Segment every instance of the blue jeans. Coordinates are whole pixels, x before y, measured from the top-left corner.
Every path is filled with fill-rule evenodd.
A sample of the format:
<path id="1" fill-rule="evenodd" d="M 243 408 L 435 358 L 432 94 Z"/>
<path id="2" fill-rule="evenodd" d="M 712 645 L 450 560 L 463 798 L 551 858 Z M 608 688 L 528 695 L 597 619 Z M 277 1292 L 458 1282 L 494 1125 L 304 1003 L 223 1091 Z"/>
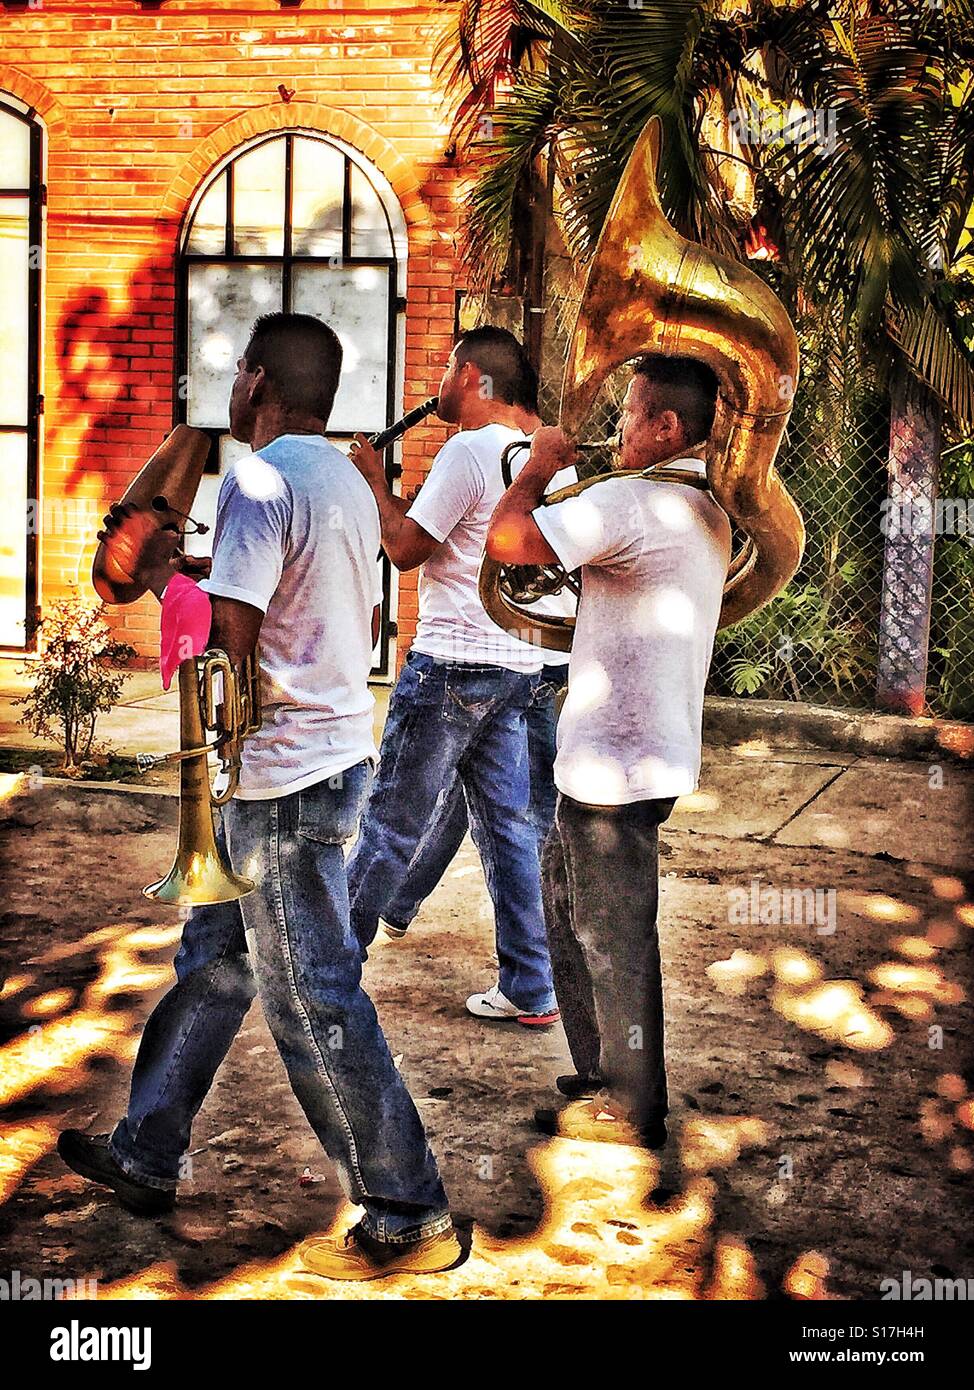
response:
<path id="1" fill-rule="evenodd" d="M 383 916 L 384 921 L 401 930 L 408 928 L 426 899 L 436 888 L 459 849 L 470 826 L 470 814 L 460 778 L 455 777 L 439 806 L 412 859 L 405 879 Z M 540 854 L 554 820 L 557 793 L 553 778 L 553 767 L 556 751 L 557 699 L 567 682 L 567 664 L 544 666 L 526 717 L 530 783 L 529 817 L 536 835 Z M 473 831 L 476 842 L 482 838 L 478 827 Z"/>
<path id="2" fill-rule="evenodd" d="M 365 761 L 337 776 L 282 798 L 252 801 L 232 800 L 224 809 L 220 837 L 235 870 L 256 880 L 256 891 L 235 902 L 195 908 L 186 923 L 175 963 L 177 982 L 154 1010 L 144 1030 L 134 1071 L 128 1111 L 111 1136 L 111 1152 L 131 1176 L 165 1190 L 174 1187 L 194 1119 L 256 993 L 298 1099 L 314 1132 L 336 1165 L 347 1197 L 365 1208 L 364 1227 L 375 1239 L 398 1243 L 434 1234 L 449 1225 L 446 1197 L 415 1106 L 393 1061 L 371 1001 L 361 986 L 361 952 L 349 925 L 347 884 L 342 845 L 352 834 L 373 773 Z"/>
<path id="3" fill-rule="evenodd" d="M 414 651 L 410 652 L 391 698 L 382 740 L 379 771 L 348 866 L 352 925 L 365 952 L 389 906 L 399 892 L 423 837 L 457 779 L 465 796 L 494 907 L 500 987 L 504 995 L 524 1011 L 542 1013 L 554 1008 L 554 993 L 541 902 L 538 844 L 529 814 L 530 782 L 525 717 L 539 678 L 492 665 L 448 663 Z"/>

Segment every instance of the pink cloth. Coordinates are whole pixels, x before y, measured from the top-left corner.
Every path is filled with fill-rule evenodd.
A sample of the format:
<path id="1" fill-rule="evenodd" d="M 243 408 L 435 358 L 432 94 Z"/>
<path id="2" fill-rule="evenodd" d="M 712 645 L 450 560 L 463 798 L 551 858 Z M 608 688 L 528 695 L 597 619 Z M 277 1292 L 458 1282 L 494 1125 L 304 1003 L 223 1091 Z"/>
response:
<path id="1" fill-rule="evenodd" d="M 184 660 L 202 653 L 207 648 L 212 620 L 212 611 L 209 597 L 193 580 L 180 573 L 175 573 L 165 589 L 161 606 L 161 630 L 160 663 L 163 686 L 168 691 L 174 673 Z"/>

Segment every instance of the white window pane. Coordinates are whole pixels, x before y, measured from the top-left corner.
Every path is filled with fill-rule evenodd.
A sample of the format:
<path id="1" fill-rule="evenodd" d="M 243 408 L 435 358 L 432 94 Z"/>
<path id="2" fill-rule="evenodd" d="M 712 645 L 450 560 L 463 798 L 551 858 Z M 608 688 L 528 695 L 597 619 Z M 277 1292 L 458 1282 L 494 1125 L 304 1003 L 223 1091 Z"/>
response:
<path id="1" fill-rule="evenodd" d="M 281 266 L 237 264 L 191 264 L 189 268 L 189 317 L 187 421 L 197 427 L 225 428 L 227 423 L 229 394 L 236 371 L 236 363 L 247 345 L 255 318 L 260 314 L 279 311 L 281 307 Z"/>
<path id="2" fill-rule="evenodd" d="M 242 458 L 250 455 L 252 451 L 249 445 L 235 439 L 228 433 L 219 439 L 219 455 L 220 475 L 221 479 L 231 464 Z"/>
<path id="3" fill-rule="evenodd" d="M 190 233 L 186 245 L 187 252 L 198 254 L 223 254 L 225 249 L 226 221 L 227 174 L 219 176 L 200 201 L 194 216 Z"/>
<path id="4" fill-rule="evenodd" d="M 28 124 L 0 108 L 0 189 L 28 189 L 30 180 L 30 145 Z"/>
<path id="5" fill-rule="evenodd" d="M 28 337 L 28 200 L 4 198 L 0 200 L 0 285 L 2 292 L 0 299 L 0 424 L 23 425 L 27 424 Z"/>
<path id="6" fill-rule="evenodd" d="M 393 247 L 384 211 L 379 197 L 363 172 L 353 163 L 351 171 L 350 192 L 352 202 L 350 252 L 353 257 L 392 257 Z"/>
<path id="7" fill-rule="evenodd" d="M 18 647 L 25 646 L 25 584 L 27 549 L 27 501 L 26 490 L 27 468 L 27 441 L 25 435 L 0 433 L 0 494 L 3 498 L 3 506 L 0 510 L 0 645 Z"/>
<path id="8" fill-rule="evenodd" d="M 295 254 L 325 257 L 342 254 L 342 215 L 344 188 L 344 157 L 340 151 L 323 141 L 298 137 L 293 146 L 292 249 Z"/>
<path id="9" fill-rule="evenodd" d="M 190 511 L 193 520 L 210 528 L 205 534 L 188 533 L 184 539 L 186 554 L 197 556 L 211 556 L 213 551 L 214 532 L 218 497 L 223 477 L 231 463 L 238 458 L 249 455 L 251 451 L 248 445 L 234 440 L 228 433 L 218 439 L 219 474 L 204 473 Z"/>
<path id="10" fill-rule="evenodd" d="M 285 141 L 282 137 L 261 144 L 233 162 L 233 196 L 234 250 L 236 254 L 282 255 L 284 246 Z"/>
<path id="11" fill-rule="evenodd" d="M 312 314 L 329 324 L 339 336 L 343 349 L 343 369 L 334 408 L 329 423 L 333 430 L 379 430 L 385 425 L 389 331 L 389 272 L 379 267 L 332 267 L 325 265 L 296 265 L 293 272 L 292 297 L 294 311 Z"/>

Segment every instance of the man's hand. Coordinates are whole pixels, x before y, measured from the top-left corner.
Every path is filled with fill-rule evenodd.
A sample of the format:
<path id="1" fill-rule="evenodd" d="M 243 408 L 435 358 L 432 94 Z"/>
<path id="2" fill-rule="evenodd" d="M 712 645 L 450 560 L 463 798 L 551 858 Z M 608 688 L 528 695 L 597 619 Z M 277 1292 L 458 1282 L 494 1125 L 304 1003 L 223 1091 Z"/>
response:
<path id="1" fill-rule="evenodd" d="M 375 492 L 378 486 L 384 489 L 388 487 L 382 453 L 373 448 L 365 434 L 357 433 L 350 447 L 349 457 Z"/>
<path id="2" fill-rule="evenodd" d="M 209 557 L 192 557 L 175 552 L 181 538 L 178 528 L 172 523 L 160 527 L 157 513 L 143 510 L 130 503 L 113 503 L 103 520 L 104 529 L 97 533 L 97 539 L 114 547 L 123 566 L 138 571 L 132 576 L 160 597 L 173 573 L 180 572 L 197 581 L 209 575 L 212 562 Z"/>
<path id="3" fill-rule="evenodd" d="M 387 481 L 382 454 L 373 448 L 364 434 L 358 433 L 350 448 L 349 457 L 371 487 L 379 510 L 381 529 L 382 546 L 392 563 L 401 570 L 409 570 L 425 562 L 437 547 L 438 542 L 416 522 L 406 516 L 411 499 L 395 495 Z"/>
<path id="4" fill-rule="evenodd" d="M 543 478 L 545 487 L 560 469 L 574 465 L 576 456 L 575 443 L 558 426 L 540 426 L 532 436 L 529 459 L 522 472 L 530 469 L 532 477 Z"/>
<path id="5" fill-rule="evenodd" d="M 212 566 L 212 558 L 204 556 L 194 556 L 183 554 L 175 554 L 170 561 L 170 568 L 196 581 L 210 577 Z"/>

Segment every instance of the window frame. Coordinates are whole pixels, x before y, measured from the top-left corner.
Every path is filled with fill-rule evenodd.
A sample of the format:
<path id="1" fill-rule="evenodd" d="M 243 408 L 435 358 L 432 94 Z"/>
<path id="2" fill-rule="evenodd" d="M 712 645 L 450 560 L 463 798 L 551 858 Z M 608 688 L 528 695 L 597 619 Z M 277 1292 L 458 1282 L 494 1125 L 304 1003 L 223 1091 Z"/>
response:
<path id="1" fill-rule="evenodd" d="M 187 423 L 189 367 L 190 301 L 189 292 L 190 267 L 194 265 L 251 264 L 281 266 L 281 311 L 290 313 L 294 266 L 327 264 L 331 257 L 293 252 L 294 139 L 315 139 L 337 151 L 343 158 L 342 234 L 341 268 L 386 267 L 388 275 L 388 301 L 386 392 L 384 428 L 398 419 L 400 319 L 405 315 L 404 258 L 397 255 L 397 243 L 405 229 L 395 230 L 383 192 L 374 182 L 364 161 L 356 161 L 343 142 L 323 132 L 298 127 L 272 131 L 238 145 L 201 181 L 187 210 L 180 230 L 175 286 L 174 423 Z M 234 251 L 234 163 L 248 152 L 278 140 L 285 141 L 283 254 L 265 255 Z M 352 213 L 351 182 L 353 164 L 370 183 L 382 209 L 390 246 L 390 256 L 372 257 L 351 254 Z M 226 197 L 224 247 L 220 253 L 190 252 L 186 248 L 200 204 L 215 182 L 226 175 Z M 396 631 L 391 614 L 393 576 L 390 561 L 383 550 L 381 554 L 382 590 L 378 662 L 371 675 L 386 677 L 391 674 L 389 648 Z M 219 476 L 219 439 L 228 433 L 227 428 L 200 427 L 212 440 L 204 472 Z M 386 453 L 386 470 L 390 485 L 402 472 L 391 446 Z M 355 431 L 328 428 L 329 439 L 352 440 Z"/>
<path id="2" fill-rule="evenodd" d="M 27 188 L 0 187 L 0 198 L 26 198 L 28 204 L 27 334 L 27 390 L 26 421 L 24 425 L 0 425 L 0 433 L 26 435 L 26 492 L 28 503 L 34 501 L 34 527 L 26 536 L 24 627 L 24 644 L 0 644 L 0 652 L 30 652 L 36 650 L 39 613 L 39 539 L 42 517 L 40 491 L 40 423 L 43 412 L 41 338 L 44 209 L 46 205 L 46 186 L 44 182 L 44 129 L 34 109 L 6 90 L 0 90 L 0 109 L 27 125 L 29 134 L 29 171 Z M 31 248 L 38 248 L 36 255 L 30 256 Z"/>

